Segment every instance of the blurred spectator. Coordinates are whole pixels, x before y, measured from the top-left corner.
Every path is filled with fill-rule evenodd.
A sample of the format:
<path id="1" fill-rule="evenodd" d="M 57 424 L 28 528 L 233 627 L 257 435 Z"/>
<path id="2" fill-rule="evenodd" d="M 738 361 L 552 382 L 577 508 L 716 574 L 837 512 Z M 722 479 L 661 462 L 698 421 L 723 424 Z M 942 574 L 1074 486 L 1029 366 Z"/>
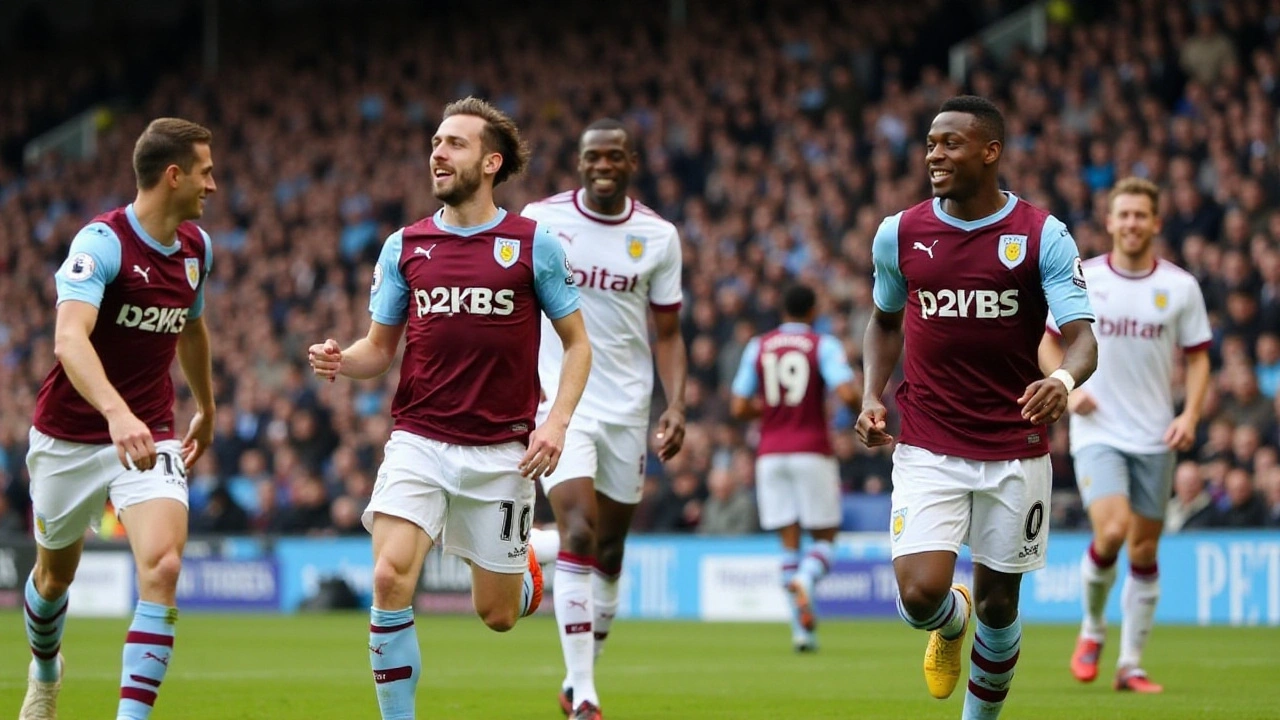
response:
<path id="1" fill-rule="evenodd" d="M 226 486 L 219 484 L 209 495 L 203 509 L 190 517 L 190 529 L 192 534 L 243 534 L 250 529 L 249 518 L 244 509 L 235 502 Z"/>
<path id="2" fill-rule="evenodd" d="M 740 482 L 728 468 L 713 468 L 709 474 L 707 481 L 709 496 L 702 508 L 701 519 L 697 527 L 698 533 L 712 535 L 728 535 L 752 533 L 758 531 L 758 515 L 752 490 L 742 486 Z"/>
<path id="3" fill-rule="evenodd" d="M 289 486 L 289 505 L 285 512 L 281 525 L 281 532 L 293 534 L 315 534 L 329 527 L 331 519 L 329 494 L 327 490 L 319 478 L 308 472 L 303 471 L 293 478 Z"/>
<path id="4" fill-rule="evenodd" d="M 1267 515 L 1267 509 L 1262 498 L 1254 489 L 1254 484 L 1249 472 L 1241 468 L 1236 468 L 1228 471 L 1225 482 L 1226 503 L 1220 515 L 1218 526 L 1232 528 L 1258 528 L 1264 526 Z"/>
<path id="5" fill-rule="evenodd" d="M 696 474 L 689 471 L 677 473 L 670 486 L 659 499 L 655 508 L 652 529 L 658 532 L 689 532 L 697 528 L 702 516 L 703 502 L 699 496 L 700 480 Z"/>
<path id="6" fill-rule="evenodd" d="M 1174 479 L 1174 496 L 1168 507 L 1165 527 L 1167 532 L 1172 533 L 1190 529 L 1202 529 L 1216 525 L 1217 513 L 1211 496 L 1205 489 L 1205 482 L 1196 463 L 1192 461 L 1184 461 L 1176 467 Z"/>

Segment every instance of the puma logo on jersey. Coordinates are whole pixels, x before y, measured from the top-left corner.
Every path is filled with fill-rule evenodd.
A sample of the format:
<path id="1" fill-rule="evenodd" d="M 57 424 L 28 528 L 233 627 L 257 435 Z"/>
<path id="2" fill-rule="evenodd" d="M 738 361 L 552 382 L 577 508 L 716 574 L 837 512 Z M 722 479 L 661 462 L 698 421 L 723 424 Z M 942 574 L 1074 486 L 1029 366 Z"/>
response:
<path id="1" fill-rule="evenodd" d="M 420 246 L 416 246 L 414 249 L 414 254 L 420 254 L 425 256 L 428 260 L 432 259 L 431 253 L 438 244 L 438 243 L 426 249 Z"/>
<path id="2" fill-rule="evenodd" d="M 922 242 L 915 242 L 913 248 L 919 250 L 926 252 L 931 259 L 933 259 L 933 249 L 939 241 L 935 239 L 932 244 L 926 247 Z"/>
<path id="3" fill-rule="evenodd" d="M 418 318 L 431 314 L 451 315 L 461 313 L 505 316 L 513 313 L 515 291 L 511 289 L 494 290 L 484 287 L 437 287 L 429 289 L 418 289 L 413 292 Z"/>
<path id="4" fill-rule="evenodd" d="M 933 317 L 991 319 L 1015 315 L 1019 311 L 1018 289 L 1010 289 L 1000 292 L 989 290 L 942 289 L 935 292 L 923 290 L 917 292 L 920 304 L 922 317 L 927 319 Z"/>
<path id="5" fill-rule="evenodd" d="M 119 312 L 116 321 L 118 325 L 128 328 L 150 332 L 179 334 L 184 330 L 190 308 L 176 308 L 140 307 L 128 304 L 123 304 Z"/>
<path id="6" fill-rule="evenodd" d="M 145 270 L 138 265 L 134 264 L 132 269 L 136 273 L 142 276 L 145 282 L 149 283 L 149 277 L 150 267 L 146 268 Z"/>

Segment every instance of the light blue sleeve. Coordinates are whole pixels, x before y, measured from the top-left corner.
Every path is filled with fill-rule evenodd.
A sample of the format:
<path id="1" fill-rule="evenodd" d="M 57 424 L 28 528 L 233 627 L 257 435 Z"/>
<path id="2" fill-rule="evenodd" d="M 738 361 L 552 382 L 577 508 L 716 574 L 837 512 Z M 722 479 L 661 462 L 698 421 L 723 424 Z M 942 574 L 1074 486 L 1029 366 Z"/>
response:
<path id="1" fill-rule="evenodd" d="M 573 274 L 559 239 L 544 224 L 538 223 L 533 242 L 533 260 L 536 292 L 544 313 L 552 320 L 557 320 L 570 314 L 579 308 L 580 300 L 580 293 L 573 280 Z"/>
<path id="2" fill-rule="evenodd" d="M 829 335 L 821 335 L 818 346 L 818 359 L 820 371 L 827 388 L 833 388 L 853 380 L 855 376 L 853 370 L 849 364 L 842 345 L 836 337 Z"/>
<path id="3" fill-rule="evenodd" d="M 119 273 L 121 262 L 121 250 L 119 240 L 114 230 L 104 223 L 92 223 L 79 231 L 72 241 L 67 258 L 55 274 L 55 280 L 58 302 L 73 300 L 85 302 L 99 308 L 107 285 L 113 281 Z"/>
<path id="4" fill-rule="evenodd" d="M 877 307 L 884 312 L 896 312 L 902 310 L 907 301 L 907 284 L 899 268 L 898 235 L 901 213 L 886 218 L 878 229 L 873 241 L 873 255 L 874 273 L 873 298 Z"/>
<path id="5" fill-rule="evenodd" d="M 1088 298 L 1083 270 L 1075 241 L 1066 227 L 1059 219 L 1049 216 L 1043 225 L 1040 249 L 1040 270 L 1045 297 L 1057 328 L 1076 320 L 1094 320 L 1095 316 Z"/>
<path id="6" fill-rule="evenodd" d="M 399 267 L 399 263 L 402 252 L 403 229 L 390 234 L 384 243 L 374 270 L 369 309 L 373 320 L 381 324 L 394 326 L 402 324 L 407 320 L 410 297 L 409 287 Z"/>
<path id="7" fill-rule="evenodd" d="M 756 367 L 760 349 L 760 338 L 752 338 L 744 349 L 738 370 L 732 384 L 732 392 L 734 396 L 746 398 L 754 397 L 758 390 L 758 375 Z"/>
<path id="8" fill-rule="evenodd" d="M 213 256 L 213 245 L 210 236 L 203 229 L 199 229 L 205 243 L 205 254 L 204 275 L 198 287 L 196 297 L 188 313 L 189 318 L 194 319 L 202 316 L 205 303 L 205 283 L 212 268 Z"/>

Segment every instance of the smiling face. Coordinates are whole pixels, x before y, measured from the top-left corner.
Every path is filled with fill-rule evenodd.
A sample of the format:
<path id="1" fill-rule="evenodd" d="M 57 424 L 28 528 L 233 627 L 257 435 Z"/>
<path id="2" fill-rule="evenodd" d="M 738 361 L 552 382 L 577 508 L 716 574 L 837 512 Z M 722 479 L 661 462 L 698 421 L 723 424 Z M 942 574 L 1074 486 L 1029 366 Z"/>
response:
<path id="1" fill-rule="evenodd" d="M 487 176 L 489 183 L 501 165 L 502 157 L 500 153 L 485 151 L 483 140 L 486 121 L 478 116 L 458 114 L 445 119 L 440 125 L 432 140 L 433 150 L 429 160 L 432 176 L 433 195 L 447 205 L 456 206 L 470 199 L 480 188 Z"/>
<path id="2" fill-rule="evenodd" d="M 615 214 L 622 211 L 622 204 L 626 196 L 631 178 L 637 167 L 635 154 L 628 145 L 626 131 L 619 129 L 599 129 L 587 131 L 583 134 L 580 145 L 578 171 L 589 204 L 599 211 Z"/>
<path id="3" fill-rule="evenodd" d="M 1106 220 L 1107 231 L 1111 235 L 1115 250 L 1133 260 L 1139 260 L 1150 252 L 1154 237 L 1158 234 L 1161 224 L 1159 216 L 1155 212 L 1154 203 L 1147 195 L 1136 193 L 1122 193 L 1115 196 L 1112 200 Z"/>
<path id="4" fill-rule="evenodd" d="M 988 137 L 975 115 L 957 111 L 947 111 L 936 115 L 927 137 L 926 148 L 926 162 L 933 195 L 941 199 L 960 201 L 973 197 L 980 191 L 988 173 L 988 167 L 998 161 L 1002 143 Z"/>
<path id="5" fill-rule="evenodd" d="M 194 160 L 188 173 L 176 165 L 170 167 L 173 202 L 180 210 L 184 219 L 193 220 L 201 218 L 203 214 L 206 196 L 218 190 L 212 176 L 213 167 L 210 144 L 196 142 L 193 146 Z"/>

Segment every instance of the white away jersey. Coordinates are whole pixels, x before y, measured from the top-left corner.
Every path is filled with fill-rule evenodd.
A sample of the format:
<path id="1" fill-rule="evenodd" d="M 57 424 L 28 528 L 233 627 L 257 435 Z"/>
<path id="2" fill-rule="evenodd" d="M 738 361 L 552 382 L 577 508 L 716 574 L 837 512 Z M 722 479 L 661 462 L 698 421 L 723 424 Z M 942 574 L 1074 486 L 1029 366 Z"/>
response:
<path id="1" fill-rule="evenodd" d="M 1086 416 L 1074 415 L 1070 418 L 1071 451 L 1093 444 L 1103 444 L 1127 452 L 1147 454 L 1168 451 L 1162 439 L 1173 418 L 1172 376 L 1175 349 L 1205 350 L 1211 342 L 1211 331 L 1201 290 L 1194 276 L 1166 261 L 1158 260 L 1153 272 L 1139 277 L 1123 275 L 1112 268 L 1108 254 L 1082 263 L 1089 296 L 1097 318 L 1094 328 L 1099 347 L 1097 370 L 1082 387 L 1096 399 L 1097 409 Z M 1050 331 L 1058 330 L 1050 318 Z"/>
<path id="2" fill-rule="evenodd" d="M 591 375 L 576 413 L 605 422 L 628 425 L 648 425 L 654 373 L 648 328 L 648 310 L 675 312 L 682 303 L 682 251 L 676 227 L 642 204 L 628 199 L 625 211 L 619 216 L 604 216 L 587 209 L 580 190 L 565 192 L 528 205 L 521 213 L 547 227 L 560 239 L 581 296 L 581 307 L 594 354 Z M 545 316 L 538 364 L 541 384 L 550 402 L 558 386 L 563 356 L 562 344 Z"/>

